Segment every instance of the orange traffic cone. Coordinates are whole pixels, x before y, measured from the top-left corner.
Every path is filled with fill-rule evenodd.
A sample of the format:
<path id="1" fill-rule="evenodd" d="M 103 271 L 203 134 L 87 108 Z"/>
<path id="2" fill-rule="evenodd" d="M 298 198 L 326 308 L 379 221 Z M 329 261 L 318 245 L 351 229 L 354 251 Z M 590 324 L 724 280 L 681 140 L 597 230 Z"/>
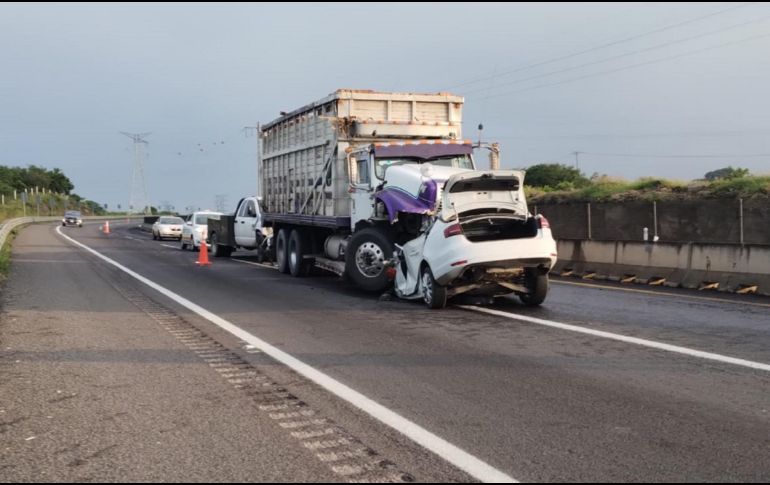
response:
<path id="1" fill-rule="evenodd" d="M 208 266 L 212 263 L 209 261 L 207 243 L 206 245 L 205 239 L 201 239 L 200 250 L 198 261 L 195 263 L 200 266 Z"/>
<path id="2" fill-rule="evenodd" d="M 104 228 L 104 234 L 110 234 L 109 221 L 105 221 Z"/>

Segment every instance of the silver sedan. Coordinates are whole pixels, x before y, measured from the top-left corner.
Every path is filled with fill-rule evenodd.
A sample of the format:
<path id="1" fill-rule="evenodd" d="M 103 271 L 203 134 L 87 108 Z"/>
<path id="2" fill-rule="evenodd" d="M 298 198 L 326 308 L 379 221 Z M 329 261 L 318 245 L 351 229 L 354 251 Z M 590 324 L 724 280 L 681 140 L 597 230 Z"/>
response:
<path id="1" fill-rule="evenodd" d="M 184 222 L 181 218 L 177 217 L 162 216 L 153 224 L 152 228 L 153 240 L 161 240 L 165 238 L 181 239 Z"/>

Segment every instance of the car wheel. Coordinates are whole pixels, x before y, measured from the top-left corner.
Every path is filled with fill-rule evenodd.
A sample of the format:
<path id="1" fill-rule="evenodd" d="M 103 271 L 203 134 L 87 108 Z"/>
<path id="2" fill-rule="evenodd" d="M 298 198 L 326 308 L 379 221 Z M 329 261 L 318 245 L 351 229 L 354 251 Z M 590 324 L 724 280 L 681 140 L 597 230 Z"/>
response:
<path id="1" fill-rule="evenodd" d="M 217 232 L 211 235 L 210 245 L 209 246 L 212 257 L 230 257 L 232 249 L 228 246 L 224 246 L 219 244 Z"/>
<path id="2" fill-rule="evenodd" d="M 184 237 L 180 237 L 180 249 L 184 251 L 187 249 L 187 246 L 185 242 Z"/>
<path id="3" fill-rule="evenodd" d="M 423 268 L 421 274 L 421 283 L 424 301 L 430 309 L 441 309 L 445 308 L 447 301 L 447 288 L 437 283 L 429 266 L 426 264 Z"/>
<path id="4" fill-rule="evenodd" d="M 540 274 L 533 270 L 527 270 L 525 275 L 526 281 L 526 286 L 531 293 L 521 294 L 518 296 L 524 305 L 532 307 L 541 305 L 546 298 L 549 288 L 549 282 L 548 273 Z"/>

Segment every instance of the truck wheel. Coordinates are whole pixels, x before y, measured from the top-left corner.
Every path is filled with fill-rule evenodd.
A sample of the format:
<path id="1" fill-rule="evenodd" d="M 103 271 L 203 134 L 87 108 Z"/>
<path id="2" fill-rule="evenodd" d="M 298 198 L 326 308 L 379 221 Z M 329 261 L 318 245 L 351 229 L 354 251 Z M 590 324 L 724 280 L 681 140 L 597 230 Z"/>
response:
<path id="1" fill-rule="evenodd" d="M 232 250 L 229 246 L 220 245 L 218 242 L 218 236 L 215 232 L 211 236 L 210 245 L 210 249 L 212 257 L 230 257 Z"/>
<path id="2" fill-rule="evenodd" d="M 312 265 L 304 259 L 304 255 L 307 251 L 308 246 L 307 242 L 307 238 L 303 237 L 303 233 L 297 229 L 291 230 L 288 246 L 288 264 L 290 274 L 295 277 L 304 277 L 309 275 Z"/>
<path id="3" fill-rule="evenodd" d="M 288 229 L 283 228 L 278 231 L 276 239 L 276 260 L 278 271 L 284 274 L 289 274 L 288 248 L 289 238 Z"/>
<path id="4" fill-rule="evenodd" d="M 421 283 L 423 294 L 423 298 L 427 306 L 431 309 L 441 309 L 445 308 L 447 301 L 447 288 L 437 283 L 429 266 L 426 264 L 423 268 L 421 274 Z"/>
<path id="5" fill-rule="evenodd" d="M 184 251 L 187 249 L 187 246 L 185 242 L 183 237 L 180 237 L 180 248 L 183 252 Z"/>
<path id="6" fill-rule="evenodd" d="M 354 234 L 348 246 L 346 253 L 346 273 L 354 284 L 367 291 L 380 292 L 388 288 L 391 282 L 387 276 L 386 263 L 392 258 L 393 250 L 393 244 L 390 238 L 384 231 L 376 228 L 366 228 Z"/>
<path id="7" fill-rule="evenodd" d="M 540 274 L 533 271 L 527 270 L 526 277 L 526 286 L 531 291 L 527 294 L 520 294 L 519 297 L 524 305 L 532 307 L 541 305 L 546 298 L 549 287 L 549 283 L 548 274 Z"/>

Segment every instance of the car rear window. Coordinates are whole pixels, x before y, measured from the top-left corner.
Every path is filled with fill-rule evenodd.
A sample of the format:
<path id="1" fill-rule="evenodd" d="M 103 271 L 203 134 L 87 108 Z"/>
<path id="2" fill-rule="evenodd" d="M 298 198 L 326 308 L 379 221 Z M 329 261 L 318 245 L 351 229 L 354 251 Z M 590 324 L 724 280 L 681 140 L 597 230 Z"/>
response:
<path id="1" fill-rule="evenodd" d="M 200 214 L 195 217 L 195 224 L 198 225 L 207 225 L 208 223 L 208 218 L 213 216 L 213 214 Z"/>

